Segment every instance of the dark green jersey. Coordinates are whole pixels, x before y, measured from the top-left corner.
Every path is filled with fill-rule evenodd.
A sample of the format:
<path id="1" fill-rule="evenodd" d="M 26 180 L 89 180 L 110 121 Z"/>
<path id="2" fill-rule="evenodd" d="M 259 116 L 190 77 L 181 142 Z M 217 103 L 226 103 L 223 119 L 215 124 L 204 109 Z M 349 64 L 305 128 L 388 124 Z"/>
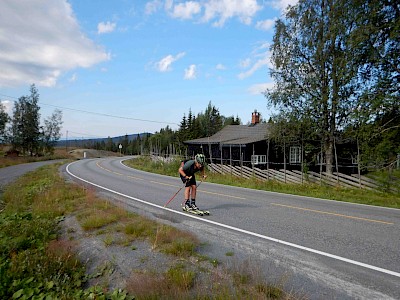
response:
<path id="1" fill-rule="evenodd" d="M 199 169 L 195 168 L 195 160 L 187 160 L 189 161 L 184 161 L 184 164 L 182 168 L 186 175 L 190 177 L 191 176 L 192 176 L 197 172 L 202 170 L 203 168 L 203 167 Z"/>

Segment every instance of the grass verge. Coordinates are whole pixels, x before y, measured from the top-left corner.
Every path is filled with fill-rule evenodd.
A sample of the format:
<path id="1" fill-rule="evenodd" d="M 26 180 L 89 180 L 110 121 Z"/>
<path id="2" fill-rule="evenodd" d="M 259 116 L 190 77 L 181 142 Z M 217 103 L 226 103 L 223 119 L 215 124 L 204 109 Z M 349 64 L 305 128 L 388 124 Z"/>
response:
<path id="1" fill-rule="evenodd" d="M 376 191 L 352 188 L 335 187 L 317 184 L 285 184 L 273 180 L 265 181 L 254 179 L 248 179 L 240 178 L 229 175 L 223 175 L 212 173 L 208 173 L 207 181 L 215 183 L 234 186 L 282 193 L 326 199 L 348 202 L 395 208 L 400 208 L 400 196 L 399 192 Z M 168 163 L 160 161 L 154 161 L 149 157 L 138 157 L 140 158 L 131 159 L 124 162 L 128 166 L 142 170 L 155 173 L 172 176 L 178 176 L 178 169 L 180 165 L 180 161 L 172 161 Z M 386 173 L 373 174 L 375 178 L 379 178 L 383 185 L 388 185 L 387 180 L 395 178 L 400 178 L 400 169 L 392 172 L 389 177 Z M 400 190 L 398 187 L 394 190 Z"/>
<path id="2" fill-rule="evenodd" d="M 246 269 L 237 269 L 233 271 L 219 264 L 213 264 L 211 259 L 202 259 L 195 251 L 201 247 L 196 236 L 167 225 L 161 224 L 125 210 L 97 197 L 94 191 L 72 184 L 68 184 L 59 176 L 58 164 L 43 167 L 22 177 L 6 188 L 0 200 L 0 299 L 133 299 L 190 299 L 282 299 L 294 299 L 294 295 L 286 294 L 279 284 L 270 284 L 260 277 L 256 278 Z M 137 270 L 128 278 L 125 290 L 109 290 L 108 284 L 88 286 L 89 279 L 94 275 L 86 274 L 86 268 L 75 254 L 78 241 L 65 239 L 61 239 L 59 230 L 64 216 L 74 214 L 82 227 L 89 236 L 104 235 L 103 241 L 106 248 L 113 245 L 127 248 L 136 253 L 136 248 L 132 242 L 139 240 L 147 242 L 149 251 L 156 251 L 175 258 L 176 262 L 165 270 Z"/>

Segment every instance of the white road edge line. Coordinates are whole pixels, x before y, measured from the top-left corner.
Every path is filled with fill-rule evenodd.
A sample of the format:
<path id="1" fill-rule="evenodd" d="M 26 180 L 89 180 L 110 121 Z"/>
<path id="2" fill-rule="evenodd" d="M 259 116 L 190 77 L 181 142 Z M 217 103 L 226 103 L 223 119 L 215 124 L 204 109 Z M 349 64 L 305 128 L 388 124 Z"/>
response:
<path id="1" fill-rule="evenodd" d="M 168 208 L 149 202 L 124 194 L 102 186 L 91 182 L 77 176 L 73 174 L 69 171 L 69 166 L 79 161 L 71 163 L 67 165 L 66 170 L 68 174 L 77 179 L 99 188 L 135 201 L 158 208 L 166 210 L 171 212 L 189 217 L 211 224 L 221 227 L 253 236 L 266 240 L 274 242 L 298 249 L 316 254 L 338 260 L 344 262 L 359 266 L 393 276 L 400 277 L 400 273 L 367 264 L 349 259 L 321 251 L 299 245 L 263 235 L 235 227 L 202 218 L 182 212 L 178 211 Z"/>

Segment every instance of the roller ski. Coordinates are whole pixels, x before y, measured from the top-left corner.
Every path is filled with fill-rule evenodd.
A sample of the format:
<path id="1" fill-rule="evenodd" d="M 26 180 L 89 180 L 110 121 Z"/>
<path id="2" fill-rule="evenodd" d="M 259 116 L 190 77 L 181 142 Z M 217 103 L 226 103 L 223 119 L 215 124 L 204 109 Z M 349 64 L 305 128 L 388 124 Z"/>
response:
<path id="1" fill-rule="evenodd" d="M 182 206 L 183 211 L 197 215 L 201 216 L 205 215 L 209 215 L 210 214 L 209 211 L 205 210 L 201 210 L 194 204 L 190 205 L 187 204 L 183 205 Z"/>

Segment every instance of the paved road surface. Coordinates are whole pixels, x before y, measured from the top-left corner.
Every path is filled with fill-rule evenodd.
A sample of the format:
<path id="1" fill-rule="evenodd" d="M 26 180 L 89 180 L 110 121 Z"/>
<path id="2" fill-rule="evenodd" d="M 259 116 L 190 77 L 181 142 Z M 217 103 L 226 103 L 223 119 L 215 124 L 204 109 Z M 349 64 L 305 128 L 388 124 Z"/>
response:
<path id="1" fill-rule="evenodd" d="M 4 168 L 0 168 L 0 190 L 6 185 L 10 183 L 19 177 L 23 175 L 28 172 L 32 171 L 40 167 L 45 165 L 52 164 L 63 161 L 64 160 L 52 160 L 48 161 L 45 161 L 29 163 L 21 164 L 13 166 L 6 167 Z"/>
<path id="2" fill-rule="evenodd" d="M 241 257 L 254 259 L 269 277 L 278 281 L 285 277 L 286 283 L 297 291 L 303 290 L 310 299 L 400 299 L 400 210 L 337 202 L 219 185 L 203 182 L 199 187 L 197 201 L 198 207 L 211 210 L 211 215 L 206 217 L 196 217 L 181 211 L 180 206 L 183 196 L 182 192 L 171 202 L 168 208 L 162 207 L 182 185 L 178 178 L 152 174 L 128 168 L 121 163 L 122 158 L 80 160 L 66 166 L 67 173 L 75 180 L 89 184 L 103 191 L 104 195 L 110 195 L 125 205 L 135 207 L 143 212 L 193 231 L 213 244 L 218 243 L 223 254 L 230 249 Z"/>
<path id="3" fill-rule="evenodd" d="M 364 299 L 400 299 L 400 210 L 360 205 L 239 188 L 206 183 L 200 184 L 197 202 L 198 207 L 211 210 L 211 216 L 198 218 L 181 211 L 180 206 L 183 196 L 181 192 L 170 204 L 168 209 L 162 208 L 167 200 L 182 186 L 178 178 L 152 174 L 128 168 L 121 163 L 122 158 L 109 158 L 106 159 L 82 160 L 68 165 L 67 171 L 74 177 L 117 195 L 128 203 L 133 203 L 154 211 L 162 218 L 168 217 L 172 222 L 188 222 L 201 235 L 205 230 L 221 241 L 232 239 L 224 244 L 237 245 L 235 251 L 251 253 L 259 260 L 281 266 L 293 274 L 293 282 L 298 285 L 300 280 L 304 280 L 304 289 L 311 298 Z"/>

